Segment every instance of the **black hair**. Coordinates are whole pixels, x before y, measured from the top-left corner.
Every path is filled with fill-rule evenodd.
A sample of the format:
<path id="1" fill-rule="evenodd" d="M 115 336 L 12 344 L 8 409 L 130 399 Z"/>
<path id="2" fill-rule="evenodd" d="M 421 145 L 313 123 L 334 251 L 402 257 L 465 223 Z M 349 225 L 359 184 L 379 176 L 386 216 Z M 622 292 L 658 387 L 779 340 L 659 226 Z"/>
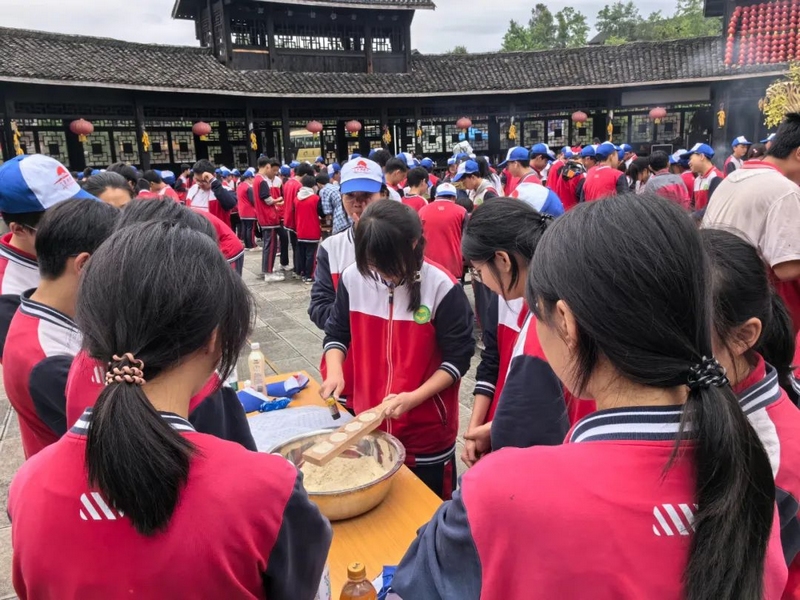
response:
<path id="1" fill-rule="evenodd" d="M 199 159 L 194 165 L 192 169 L 193 173 L 198 174 L 207 173 L 211 173 L 213 176 L 216 172 L 216 168 L 213 163 L 206 159 Z"/>
<path id="2" fill-rule="evenodd" d="M 56 279 L 64 273 L 68 259 L 85 252 L 92 254 L 114 230 L 121 211 L 108 204 L 90 199 L 73 199 L 56 204 L 45 212 L 38 226 L 35 244 L 40 275 L 44 279 Z"/>
<path id="3" fill-rule="evenodd" d="M 767 156 L 771 156 L 780 159 L 786 159 L 800 147 L 800 113 L 794 112 L 786 114 L 784 120 L 780 125 L 772 142 L 767 152 Z"/>
<path id="4" fill-rule="evenodd" d="M 267 164 L 272 167 L 280 167 L 281 163 L 278 159 L 273 157 L 274 158 L 269 158 Z"/>
<path id="5" fill-rule="evenodd" d="M 759 159 L 763 158 L 766 154 L 766 145 L 761 143 L 754 143 L 750 148 L 746 156 L 746 160 L 755 159 Z"/>
<path id="6" fill-rule="evenodd" d="M 389 160 L 393 158 L 390 152 L 386 149 L 380 148 L 375 151 L 370 158 L 382 168 L 385 168 Z"/>
<path id="7" fill-rule="evenodd" d="M 191 170 L 191 166 L 185 163 L 184 163 L 180 165 L 181 174 L 187 170 Z"/>
<path id="8" fill-rule="evenodd" d="M 38 212 L 15 213 L 2 212 L 2 219 L 9 228 L 13 222 L 21 226 L 31 229 L 37 228 L 39 222 L 44 214 L 44 211 L 36 211 Z"/>
<path id="9" fill-rule="evenodd" d="M 418 186 L 425 181 L 429 181 L 429 173 L 425 168 L 420 166 L 421 167 L 416 167 L 409 170 L 407 176 L 407 185 L 412 188 Z"/>
<path id="10" fill-rule="evenodd" d="M 473 159 L 478 165 L 479 169 L 479 176 L 483 179 L 487 179 L 491 174 L 489 163 L 483 156 L 479 156 Z"/>
<path id="11" fill-rule="evenodd" d="M 661 151 L 654 151 L 649 157 L 649 168 L 654 172 L 660 171 L 668 168 L 669 164 L 669 156 L 665 152 Z"/>
<path id="12" fill-rule="evenodd" d="M 323 186 L 329 183 L 330 180 L 328 175 L 326 171 L 323 173 L 317 174 L 315 178 L 315 182 L 320 186 Z"/>
<path id="13" fill-rule="evenodd" d="M 576 387 L 570 391 L 579 396 L 602 358 L 629 381 L 653 388 L 672 389 L 687 385 L 692 368 L 712 356 L 712 325 L 711 278 L 700 235 L 691 218 L 677 204 L 652 193 L 635 196 L 626 194 L 580 205 L 555 221 L 541 240 L 529 270 L 526 298 L 529 306 L 545 324 L 551 324 L 556 303 L 561 299 L 569 308 L 577 324 Z M 683 573 L 686 600 L 705 600 L 711 598 L 762 598 L 766 550 L 773 519 L 775 491 L 770 464 L 761 442 L 747 420 L 730 386 L 689 389 L 674 452 L 664 469 L 670 469 L 685 438 L 693 438 L 697 509 L 687 564 Z"/>
<path id="14" fill-rule="evenodd" d="M 529 157 L 529 160 L 531 160 L 538 157 L 542 157 L 546 159 L 549 159 L 549 155 L 545 152 L 541 152 L 539 153 L 531 153 Z M 519 162 L 521 161 L 516 161 Z"/>
<path id="15" fill-rule="evenodd" d="M 151 183 L 159 184 L 164 182 L 161 175 L 154 170 L 148 170 L 142 175 L 142 179 L 146 180 Z"/>
<path id="16" fill-rule="evenodd" d="M 401 171 L 404 173 L 408 171 L 408 166 L 405 160 L 400 158 L 392 158 L 387 161 L 384 169 L 386 173 L 393 173 L 397 171 Z"/>
<path id="17" fill-rule="evenodd" d="M 265 167 L 270 165 L 270 158 L 266 156 L 263 155 L 258 158 L 257 165 L 258 169 L 261 169 Z"/>
<path id="18" fill-rule="evenodd" d="M 136 185 L 139 179 L 139 173 L 137 169 L 125 163 L 117 162 L 109 165 L 106 172 L 110 172 L 119 174 L 132 186 Z"/>
<path id="19" fill-rule="evenodd" d="M 90 177 L 84 183 L 83 188 L 86 192 L 96 197 L 98 197 L 109 188 L 124 190 L 133 197 L 132 191 L 125 178 L 117 172 L 110 171 L 106 171 Z"/>
<path id="20" fill-rule="evenodd" d="M 150 192 L 150 181 L 141 177 L 137 182 L 135 188 L 135 193 L 146 192 Z"/>
<path id="21" fill-rule="evenodd" d="M 208 344 L 215 333 L 221 354 L 219 371 L 223 380 L 233 370 L 250 328 L 254 303 L 245 285 L 208 237 L 179 224 L 164 221 L 143 223 L 117 230 L 93 255 L 86 268 L 79 287 L 76 320 L 83 335 L 83 347 L 92 358 L 111 365 L 113 356 L 130 353 L 143 362 L 144 379 L 153 380 Z M 103 389 L 94 408 L 85 454 L 89 485 L 96 486 L 109 504 L 129 518 L 138 533 L 149 536 L 166 530 L 188 477 L 194 445 L 170 427 L 149 402 L 144 386 L 114 382 Z M 113 366 L 130 366 L 134 363 L 125 358 Z"/>
<path id="22" fill-rule="evenodd" d="M 303 187 L 312 188 L 316 185 L 316 180 L 315 176 L 311 175 L 306 175 L 301 178 L 300 182 Z"/>
<path id="23" fill-rule="evenodd" d="M 462 238 L 462 253 L 465 261 L 474 262 L 484 262 L 501 288 L 503 297 L 507 291 L 503 286 L 499 270 L 493 260 L 498 251 L 505 251 L 511 260 L 510 287 L 514 287 L 531 260 L 538 244 L 552 218 L 537 211 L 529 205 L 517 199 L 509 198 L 497 198 L 476 208 L 472 213 Z"/>
<path id="24" fill-rule="evenodd" d="M 403 203 L 391 201 L 379 201 L 369 205 L 364 211 L 355 230 L 355 252 L 358 271 L 365 277 L 375 277 L 373 271 L 378 271 L 385 275 L 400 279 L 410 292 L 408 310 L 414 312 L 419 309 L 421 302 L 420 282 L 416 279 L 424 260 L 425 240 L 422 233 L 422 226 L 416 211 Z"/>
<path id="25" fill-rule="evenodd" d="M 91 167 L 88 167 L 83 170 L 84 179 L 85 178 L 91 177 L 93 170 Z"/>
<path id="26" fill-rule="evenodd" d="M 309 175 L 311 176 L 315 176 L 314 170 L 312 166 L 306 163 L 302 163 L 296 167 L 294 171 L 296 177 L 301 177 Z"/>
<path id="27" fill-rule="evenodd" d="M 795 340 L 790 316 L 782 300 L 770 283 L 766 265 L 755 247 L 731 232 L 717 229 L 702 229 L 701 236 L 705 249 L 710 259 L 712 273 L 714 305 L 714 328 L 717 336 L 723 344 L 733 336 L 735 328 L 754 316 L 762 322 L 762 332 L 752 350 L 763 356 L 764 360 L 776 368 L 781 385 L 797 404 L 797 396 L 791 385 L 792 365 L 795 349 Z"/>
<path id="28" fill-rule="evenodd" d="M 216 232 L 210 220 L 198 212 L 176 202 L 156 201 L 145 199 L 135 199 L 123 207 L 117 225 L 118 229 L 142 222 L 159 221 L 166 221 L 176 224 L 180 224 L 204 234 L 217 242 Z"/>
<path id="29" fill-rule="evenodd" d="M 380 192 L 379 192 L 382 198 L 386 199 L 390 197 L 390 194 L 388 186 L 384 183 L 382 183 L 381 187 Z"/>

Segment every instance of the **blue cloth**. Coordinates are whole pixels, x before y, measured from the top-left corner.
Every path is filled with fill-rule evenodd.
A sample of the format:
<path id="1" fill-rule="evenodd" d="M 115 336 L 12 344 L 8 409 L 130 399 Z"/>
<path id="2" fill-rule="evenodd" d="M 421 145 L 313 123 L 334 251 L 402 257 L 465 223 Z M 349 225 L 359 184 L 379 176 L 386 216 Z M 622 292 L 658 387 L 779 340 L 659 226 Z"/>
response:
<path id="1" fill-rule="evenodd" d="M 332 215 L 332 234 L 338 233 L 350 227 L 352 222 L 344 210 L 341 194 L 337 186 L 331 183 L 327 183 L 320 191 L 320 198 L 324 214 L 328 215 Z"/>
<path id="2" fill-rule="evenodd" d="M 308 377 L 300 372 L 282 381 L 266 385 L 266 395 L 273 397 L 292 397 L 307 386 L 309 381 Z"/>

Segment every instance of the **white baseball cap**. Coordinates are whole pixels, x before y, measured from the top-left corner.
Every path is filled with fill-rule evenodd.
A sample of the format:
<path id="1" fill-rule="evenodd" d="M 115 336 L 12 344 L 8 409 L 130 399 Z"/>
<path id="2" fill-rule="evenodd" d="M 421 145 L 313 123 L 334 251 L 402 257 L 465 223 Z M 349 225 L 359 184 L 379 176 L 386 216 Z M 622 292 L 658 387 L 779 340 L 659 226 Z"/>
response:
<path id="1" fill-rule="evenodd" d="M 438 185 L 436 189 L 436 197 L 457 197 L 457 191 L 454 185 L 445 182 Z"/>
<path id="2" fill-rule="evenodd" d="M 365 158 L 356 158 L 345 163 L 341 170 L 340 190 L 342 194 L 361 192 L 376 193 L 380 191 L 384 181 L 382 169 L 376 162 Z"/>
<path id="3" fill-rule="evenodd" d="M 58 161 L 48 156 L 37 154 L 19 156 L 5 162 L 0 169 L 0 211 L 12 214 L 35 212 L 42 212 L 58 203 L 73 198 L 98 199 L 83 190 L 67 169 Z"/>

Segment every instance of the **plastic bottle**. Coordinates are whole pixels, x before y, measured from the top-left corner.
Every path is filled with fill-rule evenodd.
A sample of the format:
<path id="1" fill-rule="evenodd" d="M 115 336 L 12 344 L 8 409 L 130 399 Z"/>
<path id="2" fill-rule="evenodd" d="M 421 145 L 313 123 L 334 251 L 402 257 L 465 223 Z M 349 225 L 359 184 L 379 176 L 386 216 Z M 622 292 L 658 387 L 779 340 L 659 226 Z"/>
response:
<path id="1" fill-rule="evenodd" d="M 377 600 L 377 593 L 371 582 L 366 579 L 366 566 L 362 563 L 352 563 L 348 568 L 348 582 L 343 588 L 340 596 L 340 600 Z"/>
<path id="2" fill-rule="evenodd" d="M 226 385 L 235 391 L 238 391 L 239 387 L 238 371 L 235 366 L 233 370 L 229 376 L 226 381 Z"/>
<path id="3" fill-rule="evenodd" d="M 248 358 L 251 386 L 258 392 L 264 393 L 265 389 L 265 358 L 263 354 L 260 350 L 260 343 L 251 343 L 251 352 Z"/>

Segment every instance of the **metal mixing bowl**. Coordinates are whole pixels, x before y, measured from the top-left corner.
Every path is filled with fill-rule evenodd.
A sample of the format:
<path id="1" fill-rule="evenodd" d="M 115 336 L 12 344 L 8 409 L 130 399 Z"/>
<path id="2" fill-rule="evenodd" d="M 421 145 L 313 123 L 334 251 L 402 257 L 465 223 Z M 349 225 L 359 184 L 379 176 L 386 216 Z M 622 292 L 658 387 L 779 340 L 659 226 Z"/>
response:
<path id="1" fill-rule="evenodd" d="M 406 454 L 403 445 L 393 436 L 381 431 L 374 431 L 363 438 L 355 445 L 348 448 L 339 456 L 345 458 L 357 458 L 363 456 L 372 456 L 386 471 L 381 477 L 369 483 L 353 488 L 332 492 L 308 492 L 309 497 L 330 521 L 344 520 L 363 514 L 380 504 L 389 492 L 395 475 L 404 463 Z M 273 453 L 280 454 L 299 468 L 305 463 L 302 457 L 303 452 L 329 437 L 333 430 L 321 430 L 295 437 L 272 449 Z"/>

